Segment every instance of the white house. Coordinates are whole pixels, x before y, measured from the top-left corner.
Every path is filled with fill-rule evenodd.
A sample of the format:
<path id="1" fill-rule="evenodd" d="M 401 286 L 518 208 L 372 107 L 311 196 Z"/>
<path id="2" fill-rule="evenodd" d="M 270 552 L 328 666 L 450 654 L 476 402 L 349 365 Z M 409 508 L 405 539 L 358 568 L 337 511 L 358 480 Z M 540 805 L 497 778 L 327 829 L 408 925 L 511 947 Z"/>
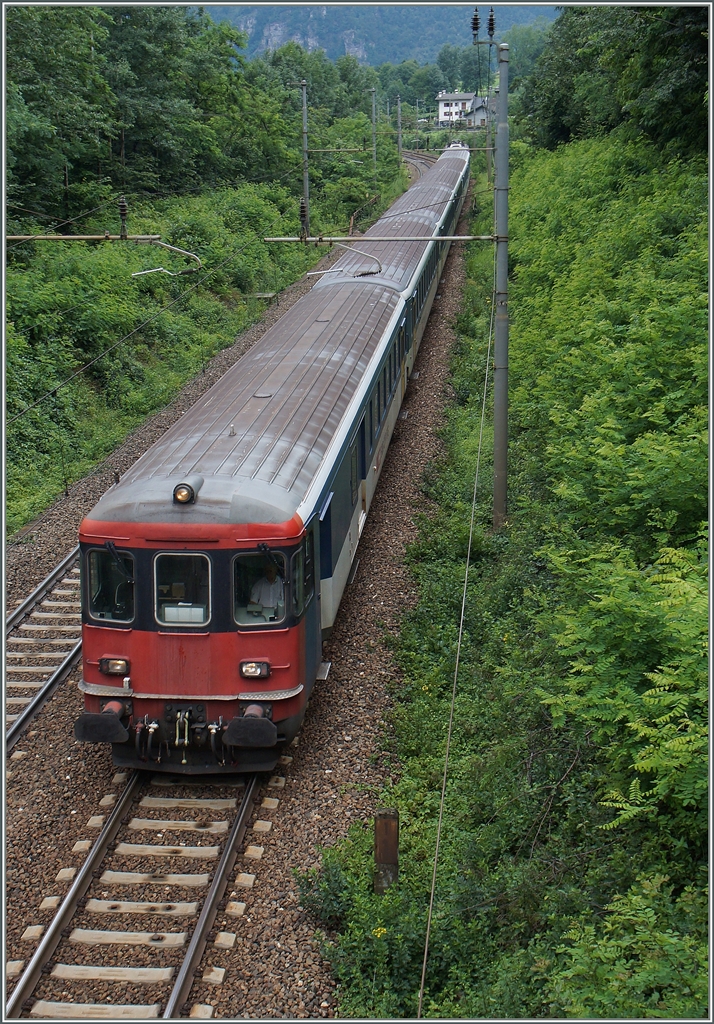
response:
<path id="1" fill-rule="evenodd" d="M 474 93 L 451 93 L 443 91 L 437 95 L 438 109 L 437 123 L 441 127 L 448 127 L 457 123 L 471 127 L 485 126 L 487 117 L 487 100 L 479 97 Z"/>

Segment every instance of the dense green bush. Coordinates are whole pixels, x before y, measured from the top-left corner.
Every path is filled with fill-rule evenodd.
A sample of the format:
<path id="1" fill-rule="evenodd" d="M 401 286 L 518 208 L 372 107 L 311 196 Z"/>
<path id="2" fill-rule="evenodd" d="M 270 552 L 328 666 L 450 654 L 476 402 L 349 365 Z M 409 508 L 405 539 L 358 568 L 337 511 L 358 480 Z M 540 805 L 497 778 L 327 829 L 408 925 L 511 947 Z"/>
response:
<path id="1" fill-rule="evenodd" d="M 706 547 L 706 173 L 698 163 L 666 163 L 651 146 L 610 137 L 520 159 L 511 187 L 512 267 L 510 512 L 507 530 L 490 531 L 490 467 L 485 456 L 476 515 L 424 1008 L 427 1017 L 706 1016 L 707 630 Z M 401 764 L 401 777 L 380 800 L 401 810 L 400 879 L 384 898 L 372 894 L 370 829 L 355 825 L 347 844 L 325 853 L 324 868 L 303 880 L 304 900 L 333 932 L 325 948 L 343 988 L 340 1012 L 347 1016 L 412 1016 L 416 1013 L 477 448 L 490 306 L 490 253 L 473 250 L 452 373 L 456 398 L 445 433 L 447 455 L 424 482 L 439 514 L 425 519 L 409 557 L 420 590 L 420 605 L 405 618 L 395 654 L 402 676 L 394 685 L 393 754 Z"/>
<path id="2" fill-rule="evenodd" d="M 182 256 L 152 246 L 127 243 L 26 243 L 12 251 L 7 273 L 7 525 L 11 532 L 45 507 L 67 483 L 77 479 L 110 452 L 145 416 L 168 402 L 180 387 L 257 316 L 264 305 L 249 294 L 280 290 L 306 270 L 320 253 L 297 246 L 266 245 L 261 238 L 266 234 L 298 233 L 297 206 L 284 188 L 248 185 L 190 199 L 173 199 L 131 210 L 133 233 L 152 233 L 199 256 L 204 268 L 195 274 L 171 277 L 159 272 L 132 278 L 132 273 L 163 267 L 175 274 L 196 264 Z M 105 224 L 89 221 L 87 233 L 102 233 Z M 96 358 L 94 363 L 67 385 L 71 375 Z M 62 383 L 54 397 L 42 397 Z"/>

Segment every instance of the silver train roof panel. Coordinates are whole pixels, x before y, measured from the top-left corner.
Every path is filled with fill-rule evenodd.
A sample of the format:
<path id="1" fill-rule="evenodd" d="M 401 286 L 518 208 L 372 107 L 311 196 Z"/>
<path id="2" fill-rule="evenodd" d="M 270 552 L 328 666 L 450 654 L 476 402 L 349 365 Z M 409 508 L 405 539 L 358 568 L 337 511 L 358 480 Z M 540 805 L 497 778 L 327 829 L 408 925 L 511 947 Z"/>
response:
<path id="1" fill-rule="evenodd" d="M 354 247 L 370 255 L 366 256 L 356 251 L 348 252 L 335 263 L 331 273 L 323 275 L 318 287 L 330 286 L 346 278 L 355 279 L 355 275 L 369 275 L 357 279 L 378 281 L 403 292 L 407 288 L 427 245 L 418 241 L 370 242 L 370 236 L 417 236 L 432 237 L 469 159 L 469 152 L 466 148 L 446 151 L 428 173 L 421 178 L 391 206 L 389 210 L 363 235 L 355 238 Z M 375 274 L 376 264 L 371 254 L 379 260 L 383 269 Z"/>
<path id="2" fill-rule="evenodd" d="M 377 249 L 385 271 L 378 276 L 354 277 L 355 269 L 364 268 L 370 259 L 350 251 L 336 265 L 340 274 L 325 277 L 293 306 L 233 367 L 148 450 L 88 514 L 90 520 L 149 523 L 281 523 L 291 519 L 303 501 L 338 432 L 344 431 L 344 419 L 373 359 L 376 368 L 385 333 L 396 325 L 403 306 L 402 290 L 409 284 L 426 249 L 426 243 L 368 243 L 369 231 L 357 244 Z M 370 229 L 374 233 L 433 235 L 465 165 L 464 153 L 449 151 Z M 195 505 L 174 505 L 173 486 L 196 474 L 204 478 Z"/>
<path id="3" fill-rule="evenodd" d="M 292 517 L 313 479 L 401 300 L 395 292 L 375 284 L 367 288 L 348 282 L 330 291 L 311 290 L 190 409 L 186 412 L 97 504 L 88 517 L 95 520 L 161 522 L 282 522 Z M 194 506 L 175 506 L 172 501 L 174 485 L 197 473 L 205 479 Z"/>

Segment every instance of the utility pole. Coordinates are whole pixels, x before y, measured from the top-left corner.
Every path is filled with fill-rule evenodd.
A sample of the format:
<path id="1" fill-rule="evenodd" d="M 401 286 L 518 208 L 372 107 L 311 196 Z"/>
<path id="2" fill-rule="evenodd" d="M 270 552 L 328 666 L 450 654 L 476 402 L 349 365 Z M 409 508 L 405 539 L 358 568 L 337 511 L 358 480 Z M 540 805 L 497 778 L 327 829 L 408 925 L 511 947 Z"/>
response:
<path id="1" fill-rule="evenodd" d="M 371 90 L 372 97 L 372 139 L 373 161 L 373 172 L 376 185 L 377 171 L 376 131 L 376 88 L 372 86 Z"/>
<path id="2" fill-rule="evenodd" d="M 402 131 L 401 108 L 400 94 L 397 97 L 397 132 L 398 154 L 399 163 L 401 164 L 402 154 Z"/>
<path id="3" fill-rule="evenodd" d="M 302 129 L 303 151 L 303 192 L 305 203 L 306 224 L 305 224 L 307 235 L 310 236 L 309 191 L 308 148 L 307 104 L 307 81 L 303 79 L 300 83 L 302 91 Z"/>
<path id="4" fill-rule="evenodd" d="M 508 203 L 509 169 L 508 84 L 509 49 L 507 44 L 499 44 L 498 51 L 499 85 L 498 89 L 495 176 L 496 289 L 495 337 L 494 352 L 494 491 L 493 528 L 498 529 L 504 525 L 507 512 L 508 401 L 508 350 L 509 334 L 508 311 Z"/>

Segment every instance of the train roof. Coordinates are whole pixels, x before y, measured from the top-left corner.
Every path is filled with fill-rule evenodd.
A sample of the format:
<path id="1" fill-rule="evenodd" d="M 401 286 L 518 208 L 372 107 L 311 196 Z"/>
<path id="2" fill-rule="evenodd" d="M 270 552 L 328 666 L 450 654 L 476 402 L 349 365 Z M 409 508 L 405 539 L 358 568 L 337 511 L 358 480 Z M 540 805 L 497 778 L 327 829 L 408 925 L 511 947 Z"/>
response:
<path id="1" fill-rule="evenodd" d="M 397 326 L 403 310 L 403 288 L 409 285 L 427 248 L 426 243 L 368 243 L 369 231 L 358 248 L 374 247 L 385 272 L 364 277 L 354 276 L 370 259 L 351 252 L 336 263 L 337 275 L 327 275 L 291 308 L 231 369 L 148 450 L 90 512 L 87 519 L 104 522 L 186 524 L 280 524 L 293 518 L 305 500 L 321 466 L 330 461 L 329 452 L 349 441 L 344 431 L 353 427 L 347 414 L 365 379 L 378 369 L 383 339 Z M 433 234 L 463 170 L 464 158 L 450 159 L 455 151 L 447 151 L 432 170 L 403 195 L 370 231 L 374 234 Z M 191 477 L 203 478 L 195 504 L 178 505 L 173 502 L 173 487 Z"/>
<path id="2" fill-rule="evenodd" d="M 332 272 L 321 279 L 318 287 L 328 287 L 343 278 L 355 278 L 356 274 L 369 276 L 365 279 L 381 282 L 400 291 L 407 289 L 425 249 L 424 242 L 371 242 L 371 236 L 418 236 L 431 237 L 459 181 L 470 155 L 468 148 L 456 147 L 444 152 L 432 168 L 392 205 L 386 213 L 362 236 L 355 240 L 355 249 L 343 256 L 334 266 Z M 383 269 L 375 274 L 377 258 Z"/>

